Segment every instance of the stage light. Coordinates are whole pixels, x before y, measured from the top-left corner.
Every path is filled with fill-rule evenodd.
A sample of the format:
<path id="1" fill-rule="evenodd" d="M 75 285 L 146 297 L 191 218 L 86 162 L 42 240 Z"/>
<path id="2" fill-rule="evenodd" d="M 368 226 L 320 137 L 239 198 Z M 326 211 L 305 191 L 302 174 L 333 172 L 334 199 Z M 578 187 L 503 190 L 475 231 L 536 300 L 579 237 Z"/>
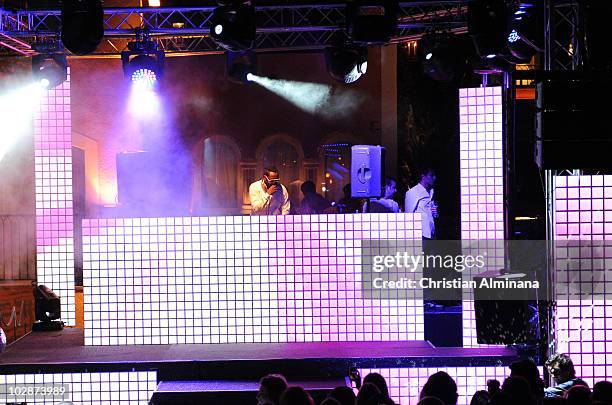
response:
<path id="1" fill-rule="evenodd" d="M 229 80 L 239 83 L 244 83 L 252 81 L 257 69 L 256 67 L 257 63 L 256 54 L 250 51 L 246 51 L 238 52 L 228 51 L 226 55 L 226 74 Z"/>
<path id="2" fill-rule="evenodd" d="M 34 287 L 35 309 L 36 322 L 32 326 L 32 331 L 54 331 L 63 329 L 64 325 L 62 321 L 58 321 L 61 317 L 61 311 L 60 298 L 50 289 L 44 285 L 39 285 Z"/>
<path id="3" fill-rule="evenodd" d="M 325 51 L 325 58 L 328 71 L 333 78 L 343 83 L 350 83 L 354 82 L 367 72 L 367 48 L 355 45 L 349 45 L 340 47 L 328 47 Z"/>
<path id="4" fill-rule="evenodd" d="M 349 35 L 353 43 L 364 45 L 378 44 L 379 45 L 388 43 L 395 33 L 397 25 L 397 13 L 398 7 L 396 1 L 381 0 L 377 1 L 355 0 L 347 3 L 346 10 L 347 22 Z"/>
<path id="5" fill-rule="evenodd" d="M 507 12 L 504 0 L 473 0 L 468 3 L 468 32 L 474 43 L 477 53 L 483 58 L 488 57 L 492 58 L 506 52 L 506 44 L 507 34 L 506 30 L 507 22 Z"/>
<path id="6" fill-rule="evenodd" d="M 473 68 L 474 73 L 483 75 L 492 74 L 496 74 L 512 70 L 513 66 L 517 61 L 508 61 L 505 56 L 495 55 L 488 55 L 486 58 L 482 58 L 478 61 L 474 63 Z"/>
<path id="7" fill-rule="evenodd" d="M 285 99 L 303 111 L 313 114 L 319 113 L 329 101 L 332 91 L 331 86 L 323 84 L 292 81 L 268 78 L 251 74 L 248 79 L 253 82 L 258 84 L 270 91 Z"/>
<path id="8" fill-rule="evenodd" d="M 541 39 L 540 28 L 538 23 L 541 18 L 539 10 L 535 3 L 521 2 L 516 7 L 514 11 L 510 16 L 508 24 L 507 46 L 512 55 L 523 63 L 529 62 L 536 53 L 542 51 L 538 44 L 542 43 Z"/>
<path id="9" fill-rule="evenodd" d="M 328 119 L 335 119 L 352 117 L 357 112 L 359 108 L 365 100 L 360 94 L 354 91 L 340 88 L 334 88 L 328 84 L 304 82 L 276 79 L 250 74 L 247 79 L 263 87 L 286 100 L 301 110 L 310 114 L 322 117 Z"/>
<path id="10" fill-rule="evenodd" d="M 40 85 L 43 89 L 51 89 L 63 83 L 67 78 L 67 64 L 66 55 L 59 53 L 53 53 L 51 54 L 40 54 L 32 56 L 32 69 L 34 81 Z"/>
<path id="11" fill-rule="evenodd" d="M 459 39 L 454 34 L 448 33 L 427 33 L 419 40 L 417 48 L 417 56 L 422 66 L 424 73 L 435 80 L 446 82 L 451 82 L 459 80 L 468 72 L 468 59 L 461 44 Z"/>
<path id="12" fill-rule="evenodd" d="M 158 50 L 157 46 L 154 42 L 150 41 L 146 32 L 137 32 L 137 36 L 136 41 L 128 43 L 128 50 L 121 53 L 122 62 L 125 78 L 131 80 L 134 85 L 146 88 L 155 88 L 159 80 L 163 74 L 165 56 L 163 50 Z"/>
<path id="13" fill-rule="evenodd" d="M 128 101 L 128 111 L 132 117 L 143 122 L 149 123 L 153 120 L 160 118 L 163 114 L 160 98 L 155 89 L 154 84 L 152 85 L 148 82 L 148 78 L 136 81 L 132 81 L 132 85 L 130 91 Z"/>
<path id="14" fill-rule="evenodd" d="M 159 69 L 157 65 L 157 61 L 149 55 L 137 55 L 130 60 L 127 68 L 126 69 L 126 74 L 134 85 L 149 88 L 154 88 L 157 83 Z"/>
<path id="15" fill-rule="evenodd" d="M 101 0 L 63 0 L 62 5 L 61 18 L 62 22 L 61 33 L 62 44 L 72 53 L 79 55 L 84 55 L 94 52 L 104 36 L 103 15 L 104 15 Z"/>
<path id="16" fill-rule="evenodd" d="M 213 40 L 220 46 L 227 50 L 237 52 L 252 49 L 256 34 L 255 7 L 249 2 L 238 3 L 218 6 L 214 11 L 211 17 L 211 25 L 210 34 Z"/>

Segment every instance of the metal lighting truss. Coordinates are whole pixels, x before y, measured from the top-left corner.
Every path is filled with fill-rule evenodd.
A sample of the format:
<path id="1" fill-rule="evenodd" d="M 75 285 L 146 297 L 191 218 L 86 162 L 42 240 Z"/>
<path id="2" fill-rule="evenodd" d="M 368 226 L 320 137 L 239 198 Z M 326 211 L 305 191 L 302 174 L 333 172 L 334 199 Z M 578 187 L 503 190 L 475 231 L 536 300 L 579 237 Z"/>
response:
<path id="1" fill-rule="evenodd" d="M 545 0 L 545 57 L 544 62 L 545 66 L 545 70 L 558 71 L 571 71 L 575 70 L 581 66 L 583 62 L 583 48 L 584 46 L 582 38 L 584 23 L 581 13 L 581 7 L 579 2 L 571 1 Z"/>
<path id="2" fill-rule="evenodd" d="M 137 28 L 146 29 L 166 53 L 213 53 L 222 51 L 209 36 L 210 20 L 215 7 L 161 8 L 109 8 L 104 10 L 105 37 L 95 54 L 118 54 L 127 48 L 127 43 L 131 41 Z M 255 47 L 259 50 L 291 50 L 324 48 L 346 29 L 345 3 L 308 5 L 304 4 L 283 4 L 276 5 L 261 5 L 256 7 L 257 33 Z M 427 30 L 440 29 L 456 32 L 465 32 L 467 28 L 467 0 L 447 0 L 443 1 L 424 1 L 400 2 L 397 33 L 392 42 L 399 42 L 417 39 Z M 7 55 L 28 55 L 31 44 L 35 41 L 47 37 L 58 37 L 61 27 L 61 10 L 25 10 L 9 11 L 0 9 L 0 53 Z"/>

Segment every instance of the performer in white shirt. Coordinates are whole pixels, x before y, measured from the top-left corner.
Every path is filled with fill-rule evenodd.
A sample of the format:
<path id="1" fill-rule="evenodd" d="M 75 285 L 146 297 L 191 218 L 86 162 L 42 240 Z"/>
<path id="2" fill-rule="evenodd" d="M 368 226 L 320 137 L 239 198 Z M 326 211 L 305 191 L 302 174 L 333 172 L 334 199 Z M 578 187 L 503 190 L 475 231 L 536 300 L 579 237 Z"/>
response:
<path id="1" fill-rule="evenodd" d="M 285 186 L 281 184 L 278 169 L 275 167 L 266 167 L 264 171 L 262 179 L 254 182 L 249 187 L 249 192 L 251 204 L 251 215 L 285 215 L 289 214 L 290 208 L 289 195 Z"/>
<path id="2" fill-rule="evenodd" d="M 421 179 L 419 183 L 407 191 L 405 195 L 405 203 L 404 208 L 406 213 L 422 213 L 422 235 L 424 239 L 435 239 L 435 226 L 434 219 L 438 217 L 437 205 L 433 199 L 434 192 L 433 188 L 436 178 L 434 170 L 429 167 L 425 167 L 421 172 Z"/>

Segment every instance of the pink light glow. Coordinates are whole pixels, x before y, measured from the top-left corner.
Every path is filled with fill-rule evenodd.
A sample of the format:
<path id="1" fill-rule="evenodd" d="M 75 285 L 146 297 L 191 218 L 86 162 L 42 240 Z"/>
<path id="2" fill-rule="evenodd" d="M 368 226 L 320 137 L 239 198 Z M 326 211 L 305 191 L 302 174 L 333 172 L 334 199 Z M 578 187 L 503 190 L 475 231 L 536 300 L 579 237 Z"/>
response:
<path id="1" fill-rule="evenodd" d="M 37 282 L 46 285 L 61 297 L 62 320 L 68 325 L 75 325 L 74 255 L 72 188 L 72 156 L 70 98 L 70 74 L 68 79 L 58 87 L 43 92 L 34 116 L 35 172 L 36 198 L 37 260 Z"/>
<path id="2" fill-rule="evenodd" d="M 502 121 L 502 96 L 501 87 L 459 89 L 460 157 L 461 223 L 462 240 L 504 240 L 503 208 L 503 179 L 502 144 L 503 140 Z M 473 306 L 473 299 L 471 293 L 464 293 L 463 302 L 464 347 L 478 347 L 476 339 L 475 316 Z M 487 266 L 494 268 L 503 266 L 503 249 L 499 249 L 499 254 L 494 257 L 487 257 Z"/>
<path id="3" fill-rule="evenodd" d="M 435 368 L 397 368 L 375 369 L 361 369 L 359 370 L 362 377 L 374 372 L 381 374 L 385 379 L 389 388 L 389 396 L 397 403 L 412 405 L 418 403 L 420 391 L 427 381 L 429 376 L 439 371 L 443 371 L 447 373 L 456 381 L 459 397 L 457 403 L 459 405 L 469 405 L 473 394 L 479 390 L 486 390 L 486 381 L 490 379 L 495 379 L 501 382 L 509 375 L 509 367 L 443 367 Z"/>

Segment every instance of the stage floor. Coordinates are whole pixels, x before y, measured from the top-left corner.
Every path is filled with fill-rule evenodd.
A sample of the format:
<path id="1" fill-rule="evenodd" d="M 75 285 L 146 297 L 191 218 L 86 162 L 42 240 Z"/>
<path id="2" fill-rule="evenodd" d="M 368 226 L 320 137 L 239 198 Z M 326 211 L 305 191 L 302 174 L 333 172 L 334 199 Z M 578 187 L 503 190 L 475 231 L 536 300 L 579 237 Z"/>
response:
<path id="1" fill-rule="evenodd" d="M 9 346 L 5 352 L 0 355 L 0 364 L 7 366 L 67 364 L 82 365 L 87 364 L 130 363 L 206 362 L 293 360 L 349 360 L 360 363 L 371 359 L 397 364 L 409 361 L 432 359 L 468 358 L 473 359 L 516 357 L 516 352 L 510 348 L 500 347 L 476 348 L 436 348 L 426 341 L 388 342 L 342 342 L 239 344 L 206 344 L 103 346 L 83 346 L 83 330 L 78 328 L 70 328 L 55 332 L 33 332 Z"/>

